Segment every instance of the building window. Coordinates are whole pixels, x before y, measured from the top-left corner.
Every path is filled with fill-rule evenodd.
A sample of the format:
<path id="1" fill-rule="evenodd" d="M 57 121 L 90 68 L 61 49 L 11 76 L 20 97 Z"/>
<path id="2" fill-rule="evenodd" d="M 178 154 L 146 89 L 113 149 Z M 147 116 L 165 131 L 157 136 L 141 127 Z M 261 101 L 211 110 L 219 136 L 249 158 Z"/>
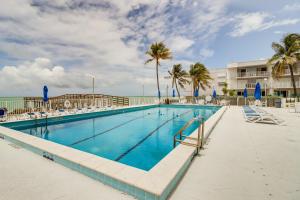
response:
<path id="1" fill-rule="evenodd" d="M 284 90 L 285 91 L 275 91 L 275 93 L 277 96 L 286 97 L 288 96 L 288 92 Z"/>
<path id="2" fill-rule="evenodd" d="M 246 75 L 246 69 L 239 69 L 238 72 L 238 76 L 241 77 L 245 77 Z"/>

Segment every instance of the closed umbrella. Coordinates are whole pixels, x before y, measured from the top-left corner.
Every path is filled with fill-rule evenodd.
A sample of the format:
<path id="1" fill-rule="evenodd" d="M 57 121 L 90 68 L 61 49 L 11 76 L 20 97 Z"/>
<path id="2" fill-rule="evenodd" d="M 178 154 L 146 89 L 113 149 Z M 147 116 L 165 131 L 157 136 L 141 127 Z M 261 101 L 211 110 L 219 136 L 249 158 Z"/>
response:
<path id="1" fill-rule="evenodd" d="M 213 91 L 213 95 L 212 95 L 215 100 L 217 98 L 217 94 L 215 88 Z"/>
<path id="2" fill-rule="evenodd" d="M 194 97 L 195 102 L 197 102 L 197 97 L 199 96 L 199 92 L 197 88 L 196 90 L 195 88 L 194 95 L 195 99 Z"/>
<path id="3" fill-rule="evenodd" d="M 243 94 L 243 95 L 245 99 L 245 104 L 246 106 L 246 102 L 248 95 L 247 88 L 245 88 Z"/>
<path id="4" fill-rule="evenodd" d="M 172 96 L 173 97 L 177 96 L 176 95 L 175 89 L 173 89 Z"/>
<path id="5" fill-rule="evenodd" d="M 254 96 L 256 100 L 261 100 L 261 87 L 259 82 L 258 82 L 255 87 Z"/>
<path id="6" fill-rule="evenodd" d="M 45 85 L 43 88 L 43 101 L 44 103 L 48 102 L 49 98 L 48 97 L 48 87 Z M 41 113 L 41 115 L 46 113 L 44 111 L 39 113 Z M 46 110 L 46 105 L 44 105 L 45 107 L 44 109 Z"/>
<path id="7" fill-rule="evenodd" d="M 49 100 L 48 95 L 48 90 L 47 86 L 44 86 L 43 89 L 43 101 L 46 102 Z"/>
<path id="8" fill-rule="evenodd" d="M 198 97 L 199 96 L 199 92 L 197 88 L 194 92 L 194 97 Z"/>

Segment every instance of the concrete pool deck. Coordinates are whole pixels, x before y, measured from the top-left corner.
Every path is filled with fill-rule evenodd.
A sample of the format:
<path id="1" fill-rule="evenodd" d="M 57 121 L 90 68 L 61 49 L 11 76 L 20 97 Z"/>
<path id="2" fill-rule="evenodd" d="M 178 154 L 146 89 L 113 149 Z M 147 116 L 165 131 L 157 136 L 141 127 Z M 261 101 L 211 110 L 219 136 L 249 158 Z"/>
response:
<path id="1" fill-rule="evenodd" d="M 200 157 L 196 157 L 185 175 L 169 199 L 277 199 L 300 199 L 300 131 L 300 119 L 299 114 L 291 113 L 283 109 L 267 109 L 288 122 L 286 126 L 245 123 L 240 108 L 232 106 L 224 115 L 211 134 L 210 139 Z M 0 188 L 1 200 L 22 199 L 38 200 L 45 199 L 134 199 L 132 197 L 72 170 L 43 158 L 22 148 L 18 148 L 10 143 L 0 139 Z"/>

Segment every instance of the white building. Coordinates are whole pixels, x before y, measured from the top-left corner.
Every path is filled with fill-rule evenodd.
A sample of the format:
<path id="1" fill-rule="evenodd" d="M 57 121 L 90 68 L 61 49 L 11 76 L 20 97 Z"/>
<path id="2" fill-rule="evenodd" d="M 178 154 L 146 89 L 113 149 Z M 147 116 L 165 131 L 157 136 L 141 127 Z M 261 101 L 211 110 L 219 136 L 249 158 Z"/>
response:
<path id="1" fill-rule="evenodd" d="M 242 96 L 245 88 L 247 88 L 248 94 L 249 96 L 253 96 L 254 91 L 256 83 L 259 82 L 261 86 L 262 92 L 262 96 L 269 95 L 276 95 L 284 97 L 290 97 L 293 92 L 293 86 L 291 80 L 290 70 L 286 67 L 283 74 L 277 78 L 272 78 L 272 66 L 267 65 L 267 60 L 256 60 L 252 61 L 242 62 L 237 62 L 228 64 L 226 68 L 209 69 L 210 74 L 213 79 L 210 83 L 211 88 L 207 88 L 204 92 L 201 88 L 198 96 L 207 95 L 212 95 L 214 89 L 216 89 L 217 95 L 223 95 L 222 90 L 227 82 L 228 86 L 228 90 L 235 90 L 238 96 Z M 297 89 L 297 93 L 300 94 L 300 61 L 296 66 L 294 73 L 295 80 Z M 193 96 L 192 85 L 186 85 L 185 89 L 181 90 L 182 96 Z"/>
<path id="2" fill-rule="evenodd" d="M 272 77 L 272 66 L 267 66 L 267 60 L 254 60 L 256 61 L 240 62 L 232 63 L 227 66 L 227 78 L 228 88 L 231 89 L 236 90 L 237 95 L 243 95 L 243 91 L 246 86 L 248 90 L 249 95 L 253 95 L 256 83 L 259 82 L 261 86 L 262 90 L 262 95 L 264 96 L 266 91 L 267 95 L 272 94 L 273 94 L 285 97 L 291 96 L 293 93 L 293 86 L 291 80 L 290 70 L 287 67 L 284 72 L 283 75 L 276 79 Z M 297 90 L 298 94 L 300 93 L 300 63 L 298 63 L 294 72 Z"/>
<path id="3" fill-rule="evenodd" d="M 227 70 L 224 68 L 219 68 L 217 69 L 209 69 L 210 74 L 213 79 L 210 83 L 211 88 L 207 88 L 206 90 L 202 90 L 200 87 L 199 95 L 212 95 L 214 88 L 216 91 L 217 95 L 223 95 L 222 89 L 223 89 L 227 80 Z"/>

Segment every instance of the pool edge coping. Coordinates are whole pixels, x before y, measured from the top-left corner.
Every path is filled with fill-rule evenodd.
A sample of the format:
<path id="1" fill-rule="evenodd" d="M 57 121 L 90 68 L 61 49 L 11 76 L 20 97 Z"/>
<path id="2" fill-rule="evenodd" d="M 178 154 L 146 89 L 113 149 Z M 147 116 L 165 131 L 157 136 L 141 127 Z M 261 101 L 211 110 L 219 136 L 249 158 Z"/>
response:
<path id="1" fill-rule="evenodd" d="M 185 146 L 180 144 L 174 149 L 149 171 L 146 171 L 104 158 L 53 142 L 29 135 L 23 133 L 12 129 L 0 126 L 0 135 L 12 142 L 19 142 L 26 149 L 31 149 L 30 147 L 36 148 L 42 152 L 50 155 L 77 164 L 82 167 L 91 170 L 127 185 L 137 188 L 153 195 L 154 199 L 163 199 L 167 198 L 177 184 L 178 181 L 187 169 L 195 152 L 195 148 Z M 205 138 L 209 137 L 211 132 L 221 118 L 228 107 L 223 106 L 215 113 L 206 120 L 205 125 Z M 121 188 L 115 187 L 113 184 L 105 183 L 117 189 L 125 191 Z M 197 134 L 197 129 L 190 135 L 195 137 Z M 132 195 L 139 198 L 139 195 L 132 194 L 131 192 L 126 192 Z M 71 168 L 59 162 L 57 162 L 69 168 Z M 74 169 L 78 171 L 82 173 L 82 171 Z M 179 179 L 174 182 L 175 179 Z"/>

